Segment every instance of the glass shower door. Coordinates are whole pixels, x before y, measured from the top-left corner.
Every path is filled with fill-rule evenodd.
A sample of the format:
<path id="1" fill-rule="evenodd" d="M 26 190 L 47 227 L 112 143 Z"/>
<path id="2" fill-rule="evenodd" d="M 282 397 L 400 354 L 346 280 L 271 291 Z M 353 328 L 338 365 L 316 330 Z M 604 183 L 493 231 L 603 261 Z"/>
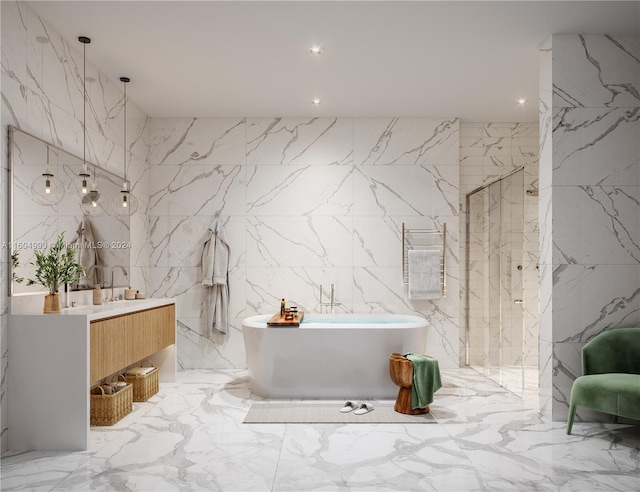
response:
<path id="1" fill-rule="evenodd" d="M 523 358 L 524 328 L 523 293 L 524 195 L 524 172 L 520 170 L 474 192 L 467 196 L 467 297 L 467 356 L 470 365 L 493 380 L 517 394 L 523 394 Z"/>
<path id="2" fill-rule="evenodd" d="M 501 255 L 501 324 L 500 349 L 501 353 L 500 376 L 500 384 L 521 395 L 524 389 L 523 347 L 524 341 L 524 323 L 523 256 L 524 232 L 524 172 L 520 171 L 504 178 L 500 181 L 501 195 L 501 225 L 502 235 L 500 247 Z"/>

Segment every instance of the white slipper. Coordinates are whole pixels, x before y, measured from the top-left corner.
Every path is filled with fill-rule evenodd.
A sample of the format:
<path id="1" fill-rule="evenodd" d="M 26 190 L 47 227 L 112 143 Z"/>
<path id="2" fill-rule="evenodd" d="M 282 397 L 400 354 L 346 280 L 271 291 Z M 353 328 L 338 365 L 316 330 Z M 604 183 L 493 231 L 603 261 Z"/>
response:
<path id="1" fill-rule="evenodd" d="M 374 410 L 374 408 L 371 404 L 365 403 L 364 402 L 360 404 L 359 408 L 353 413 L 357 415 L 362 415 L 372 411 Z"/>
<path id="2" fill-rule="evenodd" d="M 359 403 L 355 401 L 346 401 L 343 408 L 339 409 L 341 413 L 347 413 L 352 411 L 360 407 Z"/>

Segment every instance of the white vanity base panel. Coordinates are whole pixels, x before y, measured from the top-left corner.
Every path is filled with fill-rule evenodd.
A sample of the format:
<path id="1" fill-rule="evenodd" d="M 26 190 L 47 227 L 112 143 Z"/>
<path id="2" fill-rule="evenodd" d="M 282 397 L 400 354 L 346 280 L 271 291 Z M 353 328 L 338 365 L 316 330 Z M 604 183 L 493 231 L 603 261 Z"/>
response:
<path id="1" fill-rule="evenodd" d="M 20 323 L 11 320 L 9 325 L 8 344 L 8 391 L 11 396 L 8 402 L 8 445 L 10 450 L 87 450 L 89 443 L 89 345 L 89 334 L 86 318 L 81 316 L 75 317 L 50 315 L 46 317 L 35 315 L 31 316 L 20 316 Z"/>

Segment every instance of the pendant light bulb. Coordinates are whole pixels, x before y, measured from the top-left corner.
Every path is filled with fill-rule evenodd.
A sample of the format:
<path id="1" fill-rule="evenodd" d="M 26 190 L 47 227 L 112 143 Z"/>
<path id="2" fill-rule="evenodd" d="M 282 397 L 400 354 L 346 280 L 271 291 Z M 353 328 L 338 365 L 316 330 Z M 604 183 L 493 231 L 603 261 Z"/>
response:
<path id="1" fill-rule="evenodd" d="M 131 192 L 129 188 L 129 182 L 127 179 L 127 150 L 126 139 L 127 135 L 126 126 L 126 109 L 127 105 L 126 84 L 131 80 L 127 77 L 121 77 L 120 80 L 123 84 L 123 146 L 124 150 L 123 157 L 123 185 L 119 195 L 115 196 L 112 203 L 112 207 L 116 215 L 121 216 L 129 216 L 135 214 L 138 209 L 138 200 Z"/>
<path id="2" fill-rule="evenodd" d="M 129 183 L 125 182 L 122 189 L 119 194 L 114 197 L 112 205 L 115 214 L 121 216 L 129 216 L 135 213 L 138 209 L 138 199 L 129 191 Z"/>
<path id="3" fill-rule="evenodd" d="M 93 216 L 106 215 L 108 211 L 105 208 L 105 202 L 102 198 L 102 196 L 96 187 L 95 182 L 91 190 L 87 192 L 87 194 L 82 197 L 81 202 L 81 208 L 84 214 L 89 216 Z"/>
<path id="4" fill-rule="evenodd" d="M 81 188 L 81 192 L 83 196 L 87 194 L 89 190 L 88 185 L 88 178 L 90 178 L 90 174 L 88 170 L 85 162 L 84 164 L 83 162 L 83 167 L 79 175 L 82 179 Z"/>

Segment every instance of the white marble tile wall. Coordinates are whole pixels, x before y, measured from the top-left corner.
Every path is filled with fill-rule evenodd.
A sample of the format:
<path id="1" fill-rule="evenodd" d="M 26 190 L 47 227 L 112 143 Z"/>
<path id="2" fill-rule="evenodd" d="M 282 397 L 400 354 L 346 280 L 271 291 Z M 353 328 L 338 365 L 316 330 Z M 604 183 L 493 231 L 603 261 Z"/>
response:
<path id="1" fill-rule="evenodd" d="M 540 159 L 539 172 L 539 196 L 538 205 L 540 253 L 539 267 L 540 283 L 539 302 L 540 306 L 540 365 L 539 372 L 540 376 L 539 393 L 541 413 L 547 418 L 552 418 L 552 366 L 552 336 L 551 303 L 553 270 L 551 258 L 551 235 L 552 229 L 551 212 L 552 208 L 551 197 L 552 153 L 552 105 L 553 93 L 551 37 L 540 47 L 539 56 L 539 87 L 540 91 L 539 104 Z"/>
<path id="2" fill-rule="evenodd" d="M 479 123 L 463 122 L 460 126 L 460 202 L 461 216 L 466 215 L 466 194 L 490 183 L 524 165 L 524 190 L 519 189 L 514 197 L 521 201 L 521 193 L 528 189 L 538 190 L 538 124 L 529 122 L 497 123 Z M 522 334 L 518 324 L 516 332 L 505 333 L 505 342 L 513 344 L 513 350 L 504 361 L 509 364 L 519 364 L 523 356 L 525 365 L 538 366 L 538 339 L 539 321 L 538 298 L 538 196 L 524 194 L 524 243 L 517 246 L 517 255 L 523 250 L 523 263 L 524 323 L 525 352 L 514 344 L 513 338 L 520 340 Z M 489 286 L 486 281 L 489 265 L 486 264 L 488 252 L 483 249 L 471 248 L 472 267 L 470 273 L 470 293 L 469 313 L 471 326 L 469 355 L 471 365 L 485 366 L 491 363 L 491 347 L 496 347 L 498 332 L 489 328 L 496 325 L 496 315 L 488 304 L 486 290 L 490 288 L 497 290 L 498 285 Z M 466 311 L 465 300 L 466 272 L 464 266 L 466 255 L 466 233 L 464 219 L 460 228 L 462 266 L 461 271 L 461 326 L 460 339 L 464 344 Z M 472 245 L 482 245 L 488 232 L 489 223 L 486 214 L 473 217 L 471 222 L 474 235 L 471 240 Z M 464 346 L 460 346 L 461 364 L 464 357 Z M 489 206 L 488 201 L 484 208 L 488 214 Z M 517 228 L 521 228 L 518 215 Z M 479 203 L 473 208 L 482 207 Z"/>
<path id="3" fill-rule="evenodd" d="M 0 244 L 8 240 L 5 219 L 7 212 L 8 163 L 7 152 L 8 125 L 12 125 L 52 143 L 76 155 L 83 156 L 83 59 L 81 43 L 68 43 L 23 2 L 3 1 L 1 5 L 1 75 L 2 111 L 1 115 L 2 141 L 0 188 L 3 199 L 0 204 L 0 216 L 3 222 L 0 228 Z M 87 77 L 94 80 L 87 83 L 87 160 L 122 175 L 124 153 L 123 118 L 123 96 L 121 83 L 110 80 L 91 63 L 91 43 L 87 47 Z M 148 201 L 148 175 L 147 164 L 149 149 L 149 117 L 130 99 L 127 104 L 127 156 L 133 191 L 143 204 Z M 8 302 L 7 269 L 8 256 L 4 248 L 0 265 L 1 283 L 0 295 L 2 371 L 0 394 L 2 452 L 6 449 L 6 423 L 4 418 L 7 398 L 5 383 L 8 364 L 6 356 L 6 330 Z M 132 266 L 131 279 L 134 286 L 145 289 L 145 272 L 140 261 L 147 241 L 146 222 L 139 213 L 132 221 Z M 38 38 L 46 39 L 44 44 Z"/>
<path id="4" fill-rule="evenodd" d="M 640 132 L 640 87 L 639 38 L 635 36 L 582 35 L 557 35 L 552 38 L 552 59 L 543 51 L 543 69 L 547 76 L 542 82 L 545 138 L 552 141 L 544 146 L 541 173 L 541 201 L 543 270 L 543 302 L 542 331 L 553 345 L 553 418 L 561 420 L 566 417 L 571 386 L 575 378 L 581 374 L 580 352 L 583 345 L 602 331 L 623 326 L 637 326 L 640 321 L 640 222 L 640 152 L 637 143 Z M 578 412 L 580 417 L 595 418 L 592 414 Z M 552 107 L 547 107 L 552 89 Z"/>
<path id="5" fill-rule="evenodd" d="M 150 201 L 147 209 L 150 235 L 148 272 L 152 295 L 177 296 L 179 325 L 178 357 L 181 368 L 241 368 L 246 365 L 241 329 L 243 317 L 276 312 L 283 297 L 309 312 L 319 311 L 319 288 L 334 283 L 341 311 L 360 313 L 417 313 L 425 316 L 433 323 L 426 350 L 440 359 L 443 367 L 457 366 L 459 345 L 458 168 L 458 121 L 421 119 L 286 118 L 232 119 L 152 119 Z M 435 302 L 409 303 L 401 280 L 401 233 L 403 221 L 408 227 L 439 228 L 447 222 L 448 297 Z M 202 319 L 203 290 L 200 284 L 201 253 L 206 230 L 219 212 L 231 242 L 231 328 L 228 336 L 206 337 Z"/>

